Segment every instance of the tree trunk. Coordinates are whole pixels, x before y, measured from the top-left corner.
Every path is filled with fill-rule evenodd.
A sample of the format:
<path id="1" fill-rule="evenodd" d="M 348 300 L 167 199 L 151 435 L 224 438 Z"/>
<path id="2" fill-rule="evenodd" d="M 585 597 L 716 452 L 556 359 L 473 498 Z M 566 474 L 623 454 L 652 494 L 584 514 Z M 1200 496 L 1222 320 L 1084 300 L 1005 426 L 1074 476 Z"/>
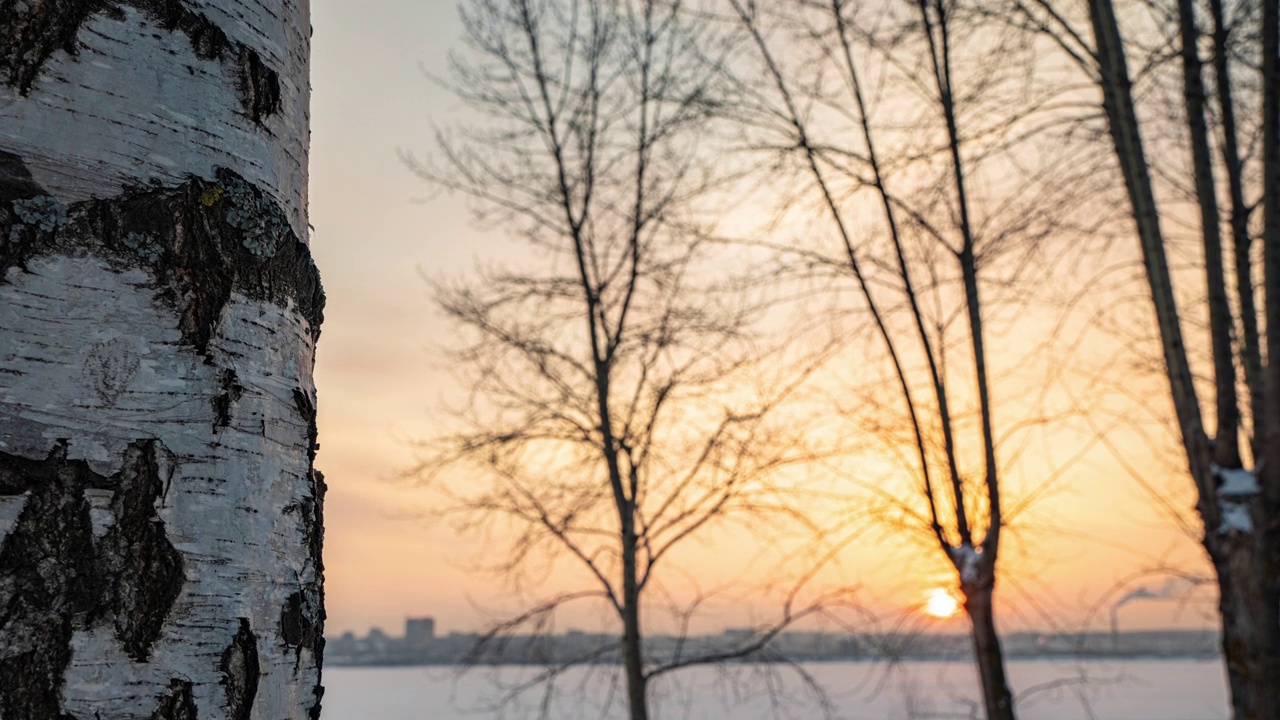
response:
<path id="1" fill-rule="evenodd" d="M 1130 201 L 1162 343 L 1162 350 L 1182 440 L 1188 452 L 1193 476 L 1198 479 L 1209 473 L 1207 442 L 1185 346 L 1155 198 L 1135 109 L 1123 43 L 1111 0 L 1089 0 L 1090 14 L 1097 45 L 1097 54 L 1104 109 L 1118 162 Z"/>
<path id="2" fill-rule="evenodd" d="M 1240 318 L 1239 355 L 1244 377 L 1248 407 L 1256 422 L 1264 408 L 1261 350 L 1254 282 L 1252 275 L 1252 237 L 1249 230 L 1250 208 L 1244 196 L 1245 177 L 1237 140 L 1237 127 L 1230 69 L 1230 35 L 1222 0 L 1210 0 L 1210 11 L 1214 21 L 1213 50 L 1214 81 L 1221 120 L 1221 149 L 1231 202 L 1230 219 L 1236 290 L 1235 296 Z M 1260 440 L 1255 426 L 1252 447 L 1255 464 L 1259 456 Z"/>
<path id="3" fill-rule="evenodd" d="M 1276 563 L 1275 558 L 1269 558 L 1259 533 L 1214 533 L 1206 539 L 1219 581 L 1219 604 L 1223 625 L 1223 651 L 1235 720 L 1262 720 L 1280 718 L 1280 614 L 1280 595 L 1270 588 L 1262 570 L 1267 563 Z"/>
<path id="4" fill-rule="evenodd" d="M 1196 24 L 1194 0 L 1179 0 L 1179 22 L 1182 47 L 1184 101 L 1191 147 L 1193 174 L 1203 242 L 1213 368 L 1217 428 L 1214 433 L 1213 460 L 1218 467 L 1240 469 L 1242 464 L 1238 440 L 1240 419 L 1232 338 L 1234 324 L 1228 299 L 1219 214 L 1206 115 L 1206 97 L 1198 48 L 1199 32 Z"/>
<path id="5" fill-rule="evenodd" d="M 626 674 L 630 720 L 648 720 L 647 701 L 647 679 L 644 673 L 642 639 L 640 628 L 640 611 L 637 572 L 637 540 L 633 529 L 625 528 L 623 540 L 623 559 L 624 571 L 623 594 L 624 601 L 623 614 L 623 640 L 624 670 Z"/>
<path id="6" fill-rule="evenodd" d="M 1259 418 L 1258 445 L 1261 451 L 1256 463 L 1264 516 L 1259 524 L 1259 536 L 1249 548 L 1251 566 L 1264 574 L 1259 579 L 1261 601 L 1252 610 L 1257 616 L 1240 618 L 1246 625 L 1256 620 L 1260 628 L 1246 627 L 1241 631 L 1259 631 L 1267 645 L 1258 653 L 1260 675 L 1252 675 L 1252 689 L 1258 694 L 1250 700 L 1257 715 L 1243 717 L 1280 717 L 1280 0 L 1262 0 L 1263 165 L 1264 271 L 1267 364 L 1264 380 L 1264 408 L 1255 409 L 1255 416 Z"/>
<path id="7" fill-rule="evenodd" d="M 244 0 L 120 0 L 112 2 L 0 2 L 0 717 L 9 720 L 62 718 L 245 719 L 319 717 L 323 616 L 321 555 L 323 479 L 312 467 L 316 436 L 312 363 L 324 298 L 305 241 L 309 34 L 306 3 L 263 4 Z"/>
<path id="8" fill-rule="evenodd" d="M 962 584 L 962 590 L 965 596 L 964 608 L 971 621 L 975 660 L 982 685 L 985 710 L 987 720 L 1014 720 L 1012 693 L 1006 678 L 1001 645 L 995 626 L 993 601 L 994 582 L 986 583 Z"/>

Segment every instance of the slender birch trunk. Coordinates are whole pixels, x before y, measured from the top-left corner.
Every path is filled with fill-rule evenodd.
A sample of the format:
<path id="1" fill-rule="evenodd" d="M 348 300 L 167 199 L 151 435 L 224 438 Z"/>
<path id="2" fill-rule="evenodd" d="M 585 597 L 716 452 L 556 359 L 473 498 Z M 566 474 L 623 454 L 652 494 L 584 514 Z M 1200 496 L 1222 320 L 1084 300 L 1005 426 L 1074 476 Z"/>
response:
<path id="1" fill-rule="evenodd" d="M 319 718 L 323 615 L 321 551 L 323 479 L 312 467 L 316 437 L 313 356 L 324 300 L 306 243 L 309 27 L 307 2 L 128 0 L 107 3 L 0 0 L 0 719 L 66 718 Z"/>

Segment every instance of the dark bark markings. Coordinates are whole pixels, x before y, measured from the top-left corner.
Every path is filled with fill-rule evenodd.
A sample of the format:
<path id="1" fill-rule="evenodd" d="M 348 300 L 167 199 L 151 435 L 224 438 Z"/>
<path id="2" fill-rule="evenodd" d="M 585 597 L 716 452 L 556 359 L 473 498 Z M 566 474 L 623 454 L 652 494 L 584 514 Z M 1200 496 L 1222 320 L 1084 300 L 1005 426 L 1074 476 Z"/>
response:
<path id="1" fill-rule="evenodd" d="M 42 254 L 93 254 L 123 268 L 145 266 L 157 276 L 159 296 L 178 309 L 183 340 L 209 358 L 208 347 L 233 291 L 282 306 L 290 304 L 309 322 L 313 339 L 318 337 L 325 297 L 307 247 L 297 239 L 277 202 L 233 172 L 220 169 L 214 182 L 194 178 L 176 187 L 132 188 L 118 197 L 63 206 L 32 182 L 19 156 L 0 152 L 0 284 L 8 271 Z M 118 638 L 134 659 L 144 660 L 182 586 L 181 557 L 168 543 L 154 512 L 154 499 L 164 494 L 163 449 L 147 441 L 129 446 L 123 471 L 109 479 L 94 475 L 83 463 L 64 463 L 79 473 L 66 502 L 58 538 L 78 538 L 70 547 L 92 548 L 94 544 L 83 487 L 117 490 L 111 509 L 118 520 L 72 580 L 63 580 L 92 611 L 70 610 L 36 597 L 14 595 L 12 575 L 0 560 L 0 636 L 14 637 L 9 617 L 32 612 L 42 621 L 27 631 L 43 641 L 38 655 L 54 660 L 47 668 L 26 657 L 0 658 L 0 716 L 17 719 L 54 717 L 66 668 L 75 612 L 91 621 L 114 613 Z M 285 509 L 298 515 L 316 577 L 287 600 L 279 622 L 288 647 L 311 649 L 319 669 L 323 651 L 322 525 L 323 475 L 310 472 L 311 496 Z M 256 640 L 245 622 L 221 660 L 231 717 L 248 719 L 260 674 Z M 23 511 L 50 504 L 34 496 L 56 487 L 33 470 L 61 460 L 30 461 L 0 453 L 0 495 L 33 491 Z M 214 403 L 215 426 L 226 425 L 243 390 L 233 370 L 223 369 Z M 314 401 L 300 388 L 293 393 L 296 409 L 309 428 L 308 453 L 312 462 L 318 447 Z M 156 718 L 186 719 L 182 690 L 176 686 L 158 708 Z M 117 389 L 116 373 L 101 362 L 91 368 L 105 391 Z M 319 719 L 323 689 L 317 685 L 308 717 Z M 6 712 L 6 690 L 14 696 L 13 707 L 34 708 L 28 716 Z M 103 579 L 98 571 L 126 576 L 133 584 Z M 56 517 L 47 509 L 36 509 L 37 516 Z M 37 567 L 28 557 L 22 565 Z"/>
<path id="2" fill-rule="evenodd" d="M 153 439 L 129 444 L 122 469 L 108 478 L 92 471 L 84 461 L 66 459 L 66 442 L 59 442 L 44 460 L 32 460 L 0 452 L 0 495 L 30 493 L 14 528 L 0 546 L 0 637 L 8 654 L 0 656 L 0 715 L 9 720 L 58 717 L 64 673 L 71 660 L 70 643 L 74 630 L 88 628 L 110 619 L 125 651 L 138 662 L 145 662 L 184 583 L 181 555 L 168 540 L 162 522 L 155 515 L 155 502 L 162 495 L 168 469 L 167 452 Z M 112 513 L 115 521 L 101 540 L 95 538 L 84 490 L 91 488 L 113 490 Z"/>
<path id="3" fill-rule="evenodd" d="M 280 87 L 278 74 L 266 65 L 259 54 L 242 43 L 234 42 L 208 18 L 192 10 L 180 0 L 51 0 L 40 2 L 19 0 L 0 0 L 0 26 L 7 29 L 0 35 L 0 74 L 6 84 L 17 89 L 24 96 L 28 95 L 49 57 L 59 49 L 73 56 L 78 54 L 77 39 L 81 26 L 93 16 L 104 13 L 113 19 L 123 19 L 122 6 L 131 6 L 143 12 L 162 29 L 186 35 L 196 56 L 205 60 L 215 60 L 234 68 L 242 109 L 257 124 L 280 109 Z"/>
<path id="4" fill-rule="evenodd" d="M 173 679 L 170 683 L 170 694 L 161 698 L 156 710 L 151 716 L 150 720 L 198 720 L 198 715 L 192 691 L 193 684 L 188 681 Z"/>
<path id="5" fill-rule="evenodd" d="M 298 526 L 307 542 L 307 559 L 315 570 L 315 582 L 300 583 L 298 591 L 290 594 L 280 612 L 280 636 L 286 647 L 292 648 L 301 663 L 303 647 L 315 654 L 317 667 L 321 666 L 324 654 L 324 496 L 325 490 L 324 475 L 318 470 L 310 470 L 311 495 L 284 507 L 284 515 L 298 515 Z M 302 389 L 293 389 L 293 403 L 310 432 L 307 444 L 309 454 L 313 462 L 318 448 L 315 405 Z M 317 686 L 315 703 L 310 710 L 311 717 L 320 717 L 320 697 L 324 689 Z"/>
<path id="6" fill-rule="evenodd" d="M 316 582 L 307 588 L 312 604 L 310 646 L 318 673 L 322 671 L 325 644 L 324 629 L 326 617 L 324 598 L 323 538 L 324 534 L 323 513 L 324 496 L 327 488 L 322 473 L 313 469 L 310 474 L 312 496 L 302 500 L 298 507 L 300 515 L 299 521 L 306 536 L 310 559 L 314 566 Z M 308 713 L 309 720 L 320 720 L 324 686 L 318 682 L 314 688 L 314 701 Z M 312 457 L 319 445 L 315 442 L 316 432 L 315 412 L 313 407 L 308 417 L 312 435 L 311 451 Z"/>
<path id="7" fill-rule="evenodd" d="M 318 672 L 323 669 L 325 611 L 324 607 L 323 562 L 323 502 L 327 487 L 322 472 L 312 469 L 308 477 L 311 487 L 310 497 L 305 497 L 283 508 L 284 514 L 296 514 L 308 549 L 308 560 L 314 568 L 314 581 L 301 584 L 299 590 L 288 597 L 281 611 L 280 622 L 281 637 L 286 647 L 295 649 L 295 669 L 301 665 L 303 648 L 311 650 Z M 315 404 L 304 390 L 295 389 L 293 393 L 296 409 L 309 429 L 308 447 L 311 463 L 319 447 Z M 324 687 L 318 682 L 313 689 L 314 701 L 308 711 L 309 720 L 320 720 Z"/>
<path id="8" fill-rule="evenodd" d="M 82 492 L 90 473 L 84 463 L 66 462 L 66 444 L 58 444 L 45 461 L 26 460 L 0 452 L 0 494 L 31 492 L 14 528 L 0 547 L 0 648 L 0 716 L 8 720 L 44 720 L 61 717 L 60 696 L 66 668 L 70 664 L 73 617 L 97 618 L 104 612 L 102 582 L 96 566 L 89 506 Z"/>
<path id="9" fill-rule="evenodd" d="M 0 4 L 0 25 L 7 29 L 0 36 L 0 70 L 6 83 L 24 95 L 28 93 L 47 59 L 59 49 L 71 55 L 77 54 L 76 41 L 80 26 L 92 16 L 99 13 L 112 12 L 114 17 L 119 17 L 119 8 L 113 8 L 104 0 L 51 0 L 41 3 L 31 3 L 20 0 L 3 0 Z"/>
<path id="10" fill-rule="evenodd" d="M 0 285 L 9 269 L 22 266 L 33 257 L 46 254 L 96 254 L 124 268 L 143 266 L 153 270 L 159 281 L 161 297 L 178 310 L 183 341 L 208 356 L 208 346 L 233 291 L 281 306 L 291 303 L 310 325 L 313 338 L 318 337 L 325 297 L 308 248 L 293 232 L 279 203 L 231 170 L 219 169 L 214 182 L 193 178 L 175 187 L 133 188 L 114 198 L 86 200 L 65 207 L 48 195 L 0 203 Z"/>
<path id="11" fill-rule="evenodd" d="M 101 570 L 113 579 L 110 595 L 117 637 L 128 654 L 137 662 L 147 662 L 151 645 L 158 639 L 167 615 L 180 594 L 184 581 L 182 554 L 168 541 L 163 523 L 155 514 L 156 501 L 163 496 L 173 465 L 167 453 L 155 440 L 130 445 L 126 451 L 123 469 L 114 477 L 115 491 L 111 508 L 115 520 L 100 544 Z"/>
<path id="12" fill-rule="evenodd" d="M 313 583 L 306 583 L 297 591 L 288 596 L 281 612 L 280 621 L 281 639 L 287 647 L 294 649 L 300 657 L 302 649 L 313 649 L 322 642 L 321 638 L 322 624 L 319 611 L 320 606 L 317 585 Z"/>
<path id="13" fill-rule="evenodd" d="M 231 642 L 224 651 L 219 666 L 223 677 L 220 682 L 225 689 L 228 705 L 228 720 L 249 720 L 256 694 L 261 673 L 256 638 L 247 619 L 239 618 L 239 627 Z"/>
<path id="14" fill-rule="evenodd" d="M 287 515 L 297 515 L 299 531 L 303 534 L 308 551 L 308 560 L 314 568 L 314 581 L 300 584 L 299 590 L 289 595 L 282 609 L 280 619 L 281 638 L 286 646 L 295 649 L 300 662 L 302 648 L 311 650 L 316 658 L 317 668 L 321 667 L 324 644 L 323 630 L 325 618 L 323 598 L 323 500 L 327 488 L 322 473 L 313 469 L 308 476 L 311 494 L 285 507 L 282 512 Z M 295 388 L 293 395 L 296 409 L 309 430 L 308 445 L 310 459 L 313 463 L 318 446 L 318 430 L 315 405 L 304 391 Z M 311 711 L 315 717 L 319 717 L 320 695 L 322 691 L 318 687 L 316 701 Z"/>
<path id="15" fill-rule="evenodd" d="M 242 395 L 245 388 L 238 383 L 237 373 L 231 368 L 223 368 L 219 374 L 219 386 L 221 390 L 212 400 L 215 420 L 214 425 L 215 429 L 226 427 L 230 425 L 232 411 Z"/>
<path id="16" fill-rule="evenodd" d="M 0 150 L 0 202 L 11 202 L 15 200 L 24 200 L 48 194 L 46 190 L 36 182 L 20 156 Z"/>

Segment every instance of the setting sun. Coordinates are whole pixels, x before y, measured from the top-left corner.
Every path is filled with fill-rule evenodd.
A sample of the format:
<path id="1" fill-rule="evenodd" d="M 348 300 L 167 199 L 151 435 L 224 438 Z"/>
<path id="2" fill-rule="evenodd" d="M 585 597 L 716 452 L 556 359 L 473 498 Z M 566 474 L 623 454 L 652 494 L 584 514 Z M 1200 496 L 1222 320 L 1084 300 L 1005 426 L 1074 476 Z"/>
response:
<path id="1" fill-rule="evenodd" d="M 940 618 L 947 618 L 955 615 L 959 608 L 959 602 L 950 592 L 942 588 L 936 588 L 930 591 L 925 610 L 927 614 Z"/>

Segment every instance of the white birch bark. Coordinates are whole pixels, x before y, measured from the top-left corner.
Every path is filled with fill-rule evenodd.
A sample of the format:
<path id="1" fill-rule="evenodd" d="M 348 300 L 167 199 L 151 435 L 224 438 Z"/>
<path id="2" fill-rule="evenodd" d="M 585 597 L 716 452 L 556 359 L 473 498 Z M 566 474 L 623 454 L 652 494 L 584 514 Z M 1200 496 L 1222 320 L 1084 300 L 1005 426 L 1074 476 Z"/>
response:
<path id="1" fill-rule="evenodd" d="M 305 243 L 309 28 L 307 0 L 266 3 L 249 0 L 0 0 L 0 720 L 55 718 L 277 719 L 319 717 L 323 616 L 321 546 L 322 477 L 312 469 L 316 438 L 312 365 L 324 298 Z"/>

